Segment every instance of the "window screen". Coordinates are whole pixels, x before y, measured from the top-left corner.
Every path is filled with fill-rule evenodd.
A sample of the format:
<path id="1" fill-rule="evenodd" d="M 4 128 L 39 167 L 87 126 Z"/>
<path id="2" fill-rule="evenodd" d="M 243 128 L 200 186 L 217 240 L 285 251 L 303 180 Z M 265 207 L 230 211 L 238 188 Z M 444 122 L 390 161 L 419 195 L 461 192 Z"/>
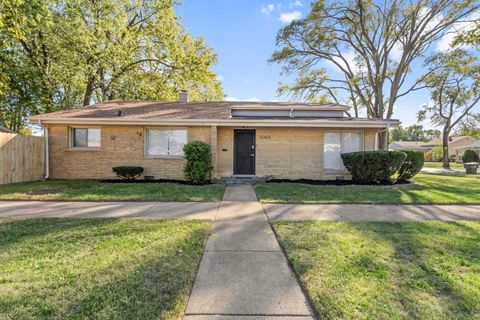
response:
<path id="1" fill-rule="evenodd" d="M 73 147 L 83 148 L 90 147 L 94 148 L 101 146 L 101 129 L 95 128 L 72 128 L 73 138 Z"/>
<path id="2" fill-rule="evenodd" d="M 183 149 L 184 146 L 187 142 L 187 130 L 167 130 L 149 129 L 147 135 L 147 141 L 146 145 L 147 149 L 146 156 L 184 156 Z"/>

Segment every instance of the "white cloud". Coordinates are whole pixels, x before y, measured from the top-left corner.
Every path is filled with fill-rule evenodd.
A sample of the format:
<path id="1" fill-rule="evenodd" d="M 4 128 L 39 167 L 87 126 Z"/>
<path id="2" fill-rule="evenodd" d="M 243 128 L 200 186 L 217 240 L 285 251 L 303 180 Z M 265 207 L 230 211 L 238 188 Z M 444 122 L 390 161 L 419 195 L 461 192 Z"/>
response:
<path id="1" fill-rule="evenodd" d="M 341 67 L 347 69 L 347 65 L 353 73 L 357 74 L 360 70 L 356 62 L 355 63 L 356 54 L 353 50 L 349 50 L 342 53 L 343 59 L 337 57 L 334 59 L 336 63 L 338 63 Z M 341 71 L 338 66 L 334 63 L 329 61 L 328 64 L 336 69 L 336 70 L 341 72 Z"/>
<path id="2" fill-rule="evenodd" d="M 290 9 L 296 7 L 302 7 L 303 5 L 301 1 L 297 0 L 296 1 L 289 3 L 289 7 Z"/>
<path id="3" fill-rule="evenodd" d="M 217 80 L 222 82 L 224 80 L 224 76 L 222 75 L 217 75 L 216 80 L 217 78 Z"/>
<path id="4" fill-rule="evenodd" d="M 400 42 L 396 42 L 393 46 L 390 52 L 389 58 L 393 60 L 398 62 L 401 58 L 403 53 L 403 47 L 401 43 Z"/>
<path id="5" fill-rule="evenodd" d="M 442 52 L 449 50 L 455 38 L 459 33 L 470 30 L 476 27 L 475 20 L 480 20 L 480 13 L 476 12 L 466 19 L 470 21 L 465 21 L 459 22 L 454 24 L 441 39 L 437 42 L 436 46 L 436 50 Z M 465 45 L 460 46 L 467 49 L 472 47 L 471 46 Z"/>
<path id="6" fill-rule="evenodd" d="M 260 12 L 266 15 L 268 15 L 272 13 L 275 8 L 275 5 L 273 4 L 266 4 L 261 7 Z"/>
<path id="7" fill-rule="evenodd" d="M 259 102 L 260 100 L 258 98 L 254 97 L 252 97 L 248 99 L 244 100 L 235 98 L 235 97 L 230 96 L 226 96 L 225 99 L 225 101 L 233 101 L 231 102 L 238 101 L 242 101 L 255 102 Z"/>
<path id="8" fill-rule="evenodd" d="M 282 22 L 287 24 L 293 22 L 291 21 L 297 20 L 301 18 L 302 14 L 300 11 L 293 11 L 291 12 L 287 12 L 281 13 L 279 18 L 278 20 Z"/>

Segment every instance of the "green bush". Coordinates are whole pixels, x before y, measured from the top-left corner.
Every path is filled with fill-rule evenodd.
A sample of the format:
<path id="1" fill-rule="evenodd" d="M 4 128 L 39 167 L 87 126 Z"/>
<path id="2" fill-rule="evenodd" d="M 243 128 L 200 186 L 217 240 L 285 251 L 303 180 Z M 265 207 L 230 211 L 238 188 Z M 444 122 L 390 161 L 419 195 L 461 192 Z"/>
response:
<path id="1" fill-rule="evenodd" d="M 462 159 L 463 163 L 476 162 L 480 161 L 479 160 L 479 158 L 475 151 L 469 149 L 465 151 L 462 157 Z"/>
<path id="2" fill-rule="evenodd" d="M 185 145 L 183 150 L 185 155 L 186 161 L 185 165 L 184 170 L 185 179 L 189 182 L 193 184 L 204 184 L 208 182 L 210 178 L 210 174 L 213 168 L 211 164 L 211 149 L 210 145 L 200 141 L 194 141 Z"/>
<path id="3" fill-rule="evenodd" d="M 365 152 L 361 152 L 345 153 L 341 155 L 345 166 L 352 175 L 352 180 L 358 183 L 365 184 L 374 184 L 388 181 L 392 175 L 398 171 L 408 155 L 404 154 L 406 153 L 394 151 L 367 151 Z"/>
<path id="4" fill-rule="evenodd" d="M 398 172 L 398 176 L 397 180 L 402 181 L 406 181 L 412 178 L 419 173 L 422 168 L 424 164 L 424 153 L 421 151 L 401 151 L 406 154 L 406 158 L 400 168 Z"/>
<path id="5" fill-rule="evenodd" d="M 112 169 L 117 175 L 119 177 L 123 179 L 130 180 L 135 180 L 135 178 L 139 176 L 143 173 L 144 169 L 143 167 L 131 166 L 116 166 L 118 167 L 113 167 Z"/>

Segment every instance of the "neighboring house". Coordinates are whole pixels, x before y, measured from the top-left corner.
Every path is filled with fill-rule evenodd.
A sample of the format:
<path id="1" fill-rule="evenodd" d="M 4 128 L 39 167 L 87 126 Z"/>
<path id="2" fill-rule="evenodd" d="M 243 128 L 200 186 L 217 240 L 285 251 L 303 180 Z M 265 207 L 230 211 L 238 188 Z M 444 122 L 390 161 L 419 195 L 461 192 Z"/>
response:
<path id="1" fill-rule="evenodd" d="M 394 141 L 389 145 L 389 149 L 398 151 L 405 150 L 420 150 L 425 152 L 429 151 L 435 147 L 442 147 L 442 140 L 440 137 L 439 139 L 435 139 L 428 142 L 420 142 L 398 141 Z M 470 149 L 477 140 L 471 137 L 467 136 L 458 136 L 454 137 L 449 137 L 449 153 L 452 160 L 461 160 L 463 153 L 466 149 Z"/>
<path id="2" fill-rule="evenodd" d="M 466 147 L 458 148 L 456 152 L 457 152 L 456 155 L 458 160 L 461 161 L 462 158 L 465 151 L 468 149 L 474 150 L 480 158 L 480 140 L 476 140 L 470 145 Z"/>
<path id="3" fill-rule="evenodd" d="M 339 154 L 346 152 L 377 149 L 379 132 L 399 125 L 399 120 L 350 119 L 345 113 L 349 107 L 337 105 L 324 105 L 297 103 L 249 102 L 172 102 L 134 101 L 112 101 L 82 108 L 33 116 L 30 122 L 41 124 L 45 129 L 45 135 L 48 139 L 48 174 L 50 178 L 67 179 L 83 178 L 102 179 L 115 177 L 111 167 L 123 165 L 143 166 L 145 170 L 144 175 L 156 179 L 183 179 L 183 146 L 190 141 L 199 140 L 212 145 L 213 178 L 243 175 L 284 179 L 332 179 L 348 177 Z"/>
<path id="4" fill-rule="evenodd" d="M 425 142 L 411 141 L 395 141 L 389 144 L 389 150 L 395 151 L 408 150 L 417 150 L 426 152 L 427 151 L 431 150 L 431 147 L 427 146 Z"/>

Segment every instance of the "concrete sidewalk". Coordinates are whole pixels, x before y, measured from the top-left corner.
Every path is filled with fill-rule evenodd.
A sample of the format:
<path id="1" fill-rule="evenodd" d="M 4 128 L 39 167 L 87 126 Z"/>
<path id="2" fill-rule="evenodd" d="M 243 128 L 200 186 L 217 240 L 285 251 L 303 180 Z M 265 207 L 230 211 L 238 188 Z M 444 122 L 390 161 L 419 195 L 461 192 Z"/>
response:
<path id="1" fill-rule="evenodd" d="M 438 220 L 454 221 L 459 220 L 480 220 L 480 205 L 368 205 L 332 204 L 259 204 L 252 189 L 248 191 L 242 190 L 236 195 L 229 186 L 225 195 L 226 200 L 219 203 L 213 202 L 72 202 L 50 201 L 0 201 L 0 217 L 34 218 L 39 217 L 92 218 L 103 218 L 112 217 L 131 218 L 198 219 L 221 221 L 257 221 L 280 220 L 298 221 L 305 220 L 326 220 L 335 221 L 339 220 L 356 221 L 405 221 Z M 244 199 L 239 201 L 230 199 Z"/>
<path id="2" fill-rule="evenodd" d="M 215 202 L 78 202 L 44 201 L 0 201 L 0 217 L 34 218 L 43 217 L 76 218 L 104 218 L 113 217 L 130 218 L 134 217 L 171 219 L 173 218 L 214 220 L 219 204 Z"/>
<path id="3" fill-rule="evenodd" d="M 262 204 L 269 220 L 287 220 L 291 221 L 314 220 L 337 221 L 343 220 L 348 221 L 388 221 L 392 222 L 411 221 L 434 220 L 454 221 L 461 220 L 480 220 L 480 205 L 363 205 L 341 204 Z"/>
<path id="4" fill-rule="evenodd" d="M 220 204 L 212 232 L 206 247 L 185 313 L 185 319 L 194 320 L 215 319 L 219 320 L 262 319 L 296 319 L 300 320 L 313 319 L 307 301 L 298 284 L 276 239 L 261 205 L 258 201 L 251 185 L 235 185 L 227 187 L 224 199 Z"/>

